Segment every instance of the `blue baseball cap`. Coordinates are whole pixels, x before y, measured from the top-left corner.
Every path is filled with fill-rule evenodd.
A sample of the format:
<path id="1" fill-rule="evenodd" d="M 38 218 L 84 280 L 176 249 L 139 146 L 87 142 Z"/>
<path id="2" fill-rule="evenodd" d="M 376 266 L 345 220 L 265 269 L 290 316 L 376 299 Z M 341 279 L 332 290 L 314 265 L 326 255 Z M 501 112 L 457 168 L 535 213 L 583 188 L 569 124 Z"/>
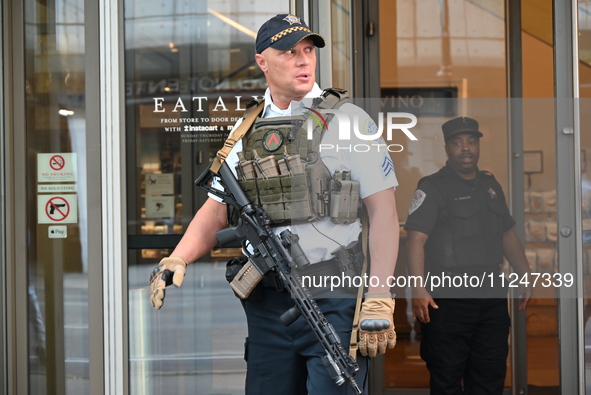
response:
<path id="1" fill-rule="evenodd" d="M 325 39 L 319 34 L 312 32 L 303 20 L 296 16 L 289 14 L 279 14 L 265 22 L 260 28 L 257 35 L 255 45 L 257 54 L 262 53 L 266 48 L 271 47 L 282 51 L 286 51 L 296 46 L 299 42 L 308 37 L 312 39 L 315 46 L 321 48 L 325 46 Z"/>

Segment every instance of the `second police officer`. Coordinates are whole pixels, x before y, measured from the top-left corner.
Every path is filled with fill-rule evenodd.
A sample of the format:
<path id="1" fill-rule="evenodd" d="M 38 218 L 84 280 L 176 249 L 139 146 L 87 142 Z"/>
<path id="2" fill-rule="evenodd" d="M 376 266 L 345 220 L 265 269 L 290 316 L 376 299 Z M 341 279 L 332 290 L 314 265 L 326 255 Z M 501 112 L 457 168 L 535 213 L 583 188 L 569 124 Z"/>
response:
<path id="1" fill-rule="evenodd" d="M 409 274 L 433 279 L 423 287 L 413 288 L 412 314 L 421 322 L 421 357 L 425 360 L 430 373 L 431 394 L 503 394 L 510 322 L 505 288 L 499 285 L 500 266 L 505 256 L 519 276 L 528 276 L 530 271 L 522 245 L 514 229 L 515 222 L 510 215 L 502 188 L 490 172 L 478 170 L 480 139 L 483 135 L 476 120 L 466 117 L 459 117 L 448 121 L 442 125 L 447 159 L 446 165 L 437 172 L 421 179 L 412 199 L 406 224 L 409 267 Z M 531 297 L 531 288 L 522 289 L 519 310 L 523 310 Z M 478 286 L 465 281 L 466 276 L 487 280 Z M 447 281 L 443 288 L 430 288 L 434 279 L 440 285 Z"/>

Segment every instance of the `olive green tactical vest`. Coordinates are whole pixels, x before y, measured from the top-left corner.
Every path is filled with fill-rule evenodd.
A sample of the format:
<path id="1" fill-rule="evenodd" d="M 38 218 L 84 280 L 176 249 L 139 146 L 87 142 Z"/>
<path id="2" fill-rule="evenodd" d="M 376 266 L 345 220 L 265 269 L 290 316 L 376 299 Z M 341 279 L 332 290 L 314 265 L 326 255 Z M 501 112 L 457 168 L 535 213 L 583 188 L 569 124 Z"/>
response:
<path id="1" fill-rule="evenodd" d="M 266 118 L 257 118 L 242 140 L 243 151 L 240 155 L 240 163 L 236 168 L 240 184 L 254 206 L 263 207 L 274 225 L 289 222 L 313 222 L 328 216 L 336 223 L 350 223 L 356 219 L 359 202 L 359 184 L 350 180 L 350 176 L 347 172 L 331 175 L 321 159 L 319 148 L 325 129 L 323 123 L 312 120 L 314 127 L 311 140 L 307 138 L 307 124 L 310 117 L 310 112 L 295 116 Z M 320 97 L 314 99 L 311 108 L 316 111 L 327 109 L 336 109 L 350 101 L 345 90 L 329 89 L 324 91 Z M 247 104 L 245 117 L 264 99 L 260 99 Z M 331 195 L 340 197 L 334 201 L 343 201 L 347 204 L 331 204 Z M 335 114 L 323 114 L 327 125 Z"/>

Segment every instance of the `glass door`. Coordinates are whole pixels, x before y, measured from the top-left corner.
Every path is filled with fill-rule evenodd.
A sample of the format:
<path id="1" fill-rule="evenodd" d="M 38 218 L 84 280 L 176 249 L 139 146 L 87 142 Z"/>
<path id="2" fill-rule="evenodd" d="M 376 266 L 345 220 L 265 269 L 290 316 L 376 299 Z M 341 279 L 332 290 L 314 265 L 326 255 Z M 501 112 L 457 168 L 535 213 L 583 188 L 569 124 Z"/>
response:
<path id="1" fill-rule="evenodd" d="M 469 1 L 397 1 L 379 1 L 379 81 L 381 101 L 391 110 L 416 114 L 419 122 L 415 128 L 418 141 L 400 142 L 406 149 L 392 155 L 400 185 L 397 189 L 397 207 L 401 223 L 406 220 L 412 196 L 420 178 L 435 172 L 445 165 L 446 157 L 441 126 L 446 120 L 459 116 L 469 116 L 479 121 L 484 134 L 481 144 L 480 168 L 493 172 L 507 194 L 509 189 L 508 146 L 506 87 L 505 29 L 503 6 L 488 2 L 486 6 Z M 399 343 L 393 351 L 386 354 L 384 366 L 384 381 L 385 393 L 395 393 L 412 389 L 429 391 L 429 373 L 420 355 L 421 328 L 418 322 L 412 318 L 410 287 L 403 287 L 392 290 L 397 295 L 395 318 Z M 408 277 L 406 263 L 406 234 L 401 232 L 400 251 L 395 276 Z M 506 379 L 506 387 L 511 387 L 511 374 Z"/>
<path id="2" fill-rule="evenodd" d="M 492 172 L 502 186 L 509 202 L 513 198 L 514 215 L 532 272 L 547 276 L 559 273 L 556 202 L 556 158 L 553 47 L 553 12 L 551 3 L 522 1 L 519 25 L 522 43 L 513 53 L 519 53 L 522 77 L 513 80 L 522 92 L 519 99 L 508 99 L 508 76 L 516 70 L 508 70 L 507 46 L 517 44 L 506 39 L 508 18 L 505 2 L 475 1 L 379 1 L 379 83 L 382 103 L 398 110 L 418 114 L 417 142 L 406 143 L 403 151 L 392 155 L 400 185 L 397 190 L 398 211 L 401 221 L 405 220 L 413 193 L 419 179 L 438 170 L 446 161 L 441 124 L 451 118 L 464 115 L 478 120 L 484 133 L 481 143 L 480 169 Z M 525 314 L 510 310 L 514 323 L 510 346 L 519 345 L 519 352 L 509 357 L 505 387 L 507 391 L 558 391 L 560 387 L 560 351 L 558 307 L 559 289 L 536 284 L 533 298 Z M 401 288 L 394 291 L 397 295 L 396 323 L 399 340 L 394 352 L 386 354 L 383 375 L 385 393 L 393 393 L 407 389 L 427 390 L 429 386 L 429 373 L 419 354 L 421 334 L 419 325 L 412 319 L 409 288 Z M 406 275 L 405 236 L 402 232 L 400 243 L 401 247 L 396 276 Z M 515 117 L 519 116 L 519 126 L 508 130 Z M 514 135 L 523 143 L 520 147 L 513 147 Z M 513 172 L 514 165 L 523 168 L 523 174 Z M 513 187 L 524 192 L 517 197 L 513 192 Z M 505 271 L 508 276 L 511 270 L 505 261 Z M 513 377 L 515 371 L 523 377 Z M 525 325 L 516 325 L 522 319 Z"/>
<path id="3" fill-rule="evenodd" d="M 208 197 L 194 186 L 194 181 L 208 165 L 236 121 L 242 116 L 247 102 L 263 95 L 266 84 L 264 76 L 254 61 L 256 32 L 263 22 L 276 14 L 289 12 L 290 2 L 285 0 L 215 1 L 170 2 L 125 0 L 125 94 L 127 157 L 127 196 L 129 328 L 129 389 L 132 394 L 188 393 L 196 391 L 201 394 L 243 394 L 245 371 L 243 348 L 246 331 L 245 317 L 240 304 L 225 281 L 225 261 L 241 253 L 236 249 L 216 249 L 189 267 L 182 288 L 168 290 L 164 308 L 157 312 L 150 306 L 148 288 L 149 274 L 162 257 L 168 256 L 186 229 L 194 214 Z"/>
<path id="4" fill-rule="evenodd" d="M 7 317 L 12 333 L 10 349 L 16 344 L 15 369 L 17 381 L 14 393 L 49 394 L 76 394 L 103 393 L 102 361 L 103 351 L 101 231 L 101 223 L 100 187 L 100 160 L 99 102 L 97 69 L 89 66 L 98 55 L 98 42 L 90 39 L 95 33 L 86 27 L 98 23 L 98 13 L 83 0 L 25 1 L 5 5 L 10 14 L 4 16 L 3 22 L 10 20 L 12 45 L 9 60 L 11 101 L 9 107 L 11 126 L 4 133 L 12 155 L 8 176 L 13 182 L 6 192 L 11 204 L 9 211 L 11 220 L 6 222 L 14 250 L 8 259 L 10 291 L 9 308 L 17 311 Z"/>

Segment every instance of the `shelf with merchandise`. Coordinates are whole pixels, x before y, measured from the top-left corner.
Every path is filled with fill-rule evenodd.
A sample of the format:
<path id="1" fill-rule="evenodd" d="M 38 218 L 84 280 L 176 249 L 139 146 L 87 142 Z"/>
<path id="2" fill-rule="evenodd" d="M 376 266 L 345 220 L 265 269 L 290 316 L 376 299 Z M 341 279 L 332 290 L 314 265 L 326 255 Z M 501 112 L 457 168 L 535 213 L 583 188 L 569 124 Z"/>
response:
<path id="1" fill-rule="evenodd" d="M 526 256 L 533 273 L 555 273 L 558 267 L 557 260 L 557 239 L 556 194 L 556 190 L 530 190 L 525 192 L 524 197 L 524 203 L 525 219 L 524 223 Z"/>

